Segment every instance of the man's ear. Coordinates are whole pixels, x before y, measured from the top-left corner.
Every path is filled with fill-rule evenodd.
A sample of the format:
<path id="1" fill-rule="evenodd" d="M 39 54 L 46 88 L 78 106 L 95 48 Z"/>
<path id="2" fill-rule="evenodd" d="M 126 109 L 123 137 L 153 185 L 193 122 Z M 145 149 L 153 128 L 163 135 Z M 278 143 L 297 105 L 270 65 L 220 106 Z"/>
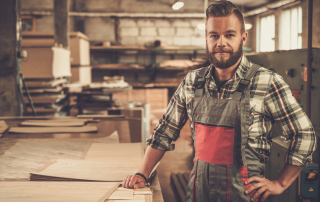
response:
<path id="1" fill-rule="evenodd" d="M 248 34 L 249 33 L 245 31 L 242 35 L 242 40 L 244 46 L 247 40 Z"/>

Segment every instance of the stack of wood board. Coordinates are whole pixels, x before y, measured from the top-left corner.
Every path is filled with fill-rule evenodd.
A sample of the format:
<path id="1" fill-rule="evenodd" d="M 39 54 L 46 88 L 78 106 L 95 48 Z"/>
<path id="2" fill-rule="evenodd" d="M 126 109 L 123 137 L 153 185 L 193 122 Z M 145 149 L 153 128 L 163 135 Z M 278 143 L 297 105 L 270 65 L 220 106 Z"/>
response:
<path id="1" fill-rule="evenodd" d="M 68 114 L 69 104 L 69 98 L 67 94 L 65 94 L 64 85 L 68 82 L 67 79 L 40 80 L 39 79 L 35 80 L 30 79 L 26 79 L 26 82 L 25 82 L 31 97 L 31 101 L 32 101 L 36 111 L 37 115 L 46 116 L 64 116 Z M 30 103 L 26 93 L 24 95 L 24 100 L 27 106 L 27 110 L 28 114 L 32 114 L 32 111 Z"/>
<path id="2" fill-rule="evenodd" d="M 117 102 L 124 102 L 122 103 L 128 102 L 126 103 L 131 102 L 133 101 L 137 103 L 146 103 L 150 104 L 150 108 L 151 110 L 164 109 L 167 107 L 168 103 L 168 89 L 166 88 L 157 88 L 155 89 L 133 89 L 132 91 L 115 93 L 113 95 L 113 99 Z"/>
<path id="3" fill-rule="evenodd" d="M 81 181 L 116 181 L 121 182 L 127 175 L 134 174 L 139 168 L 142 162 L 143 152 L 141 143 L 129 143 L 115 144 L 93 143 L 90 148 L 84 160 L 69 160 L 59 159 L 54 162 L 49 163 L 46 167 L 38 172 L 30 173 L 30 180 L 41 180 L 68 181 L 72 180 Z"/>
<path id="4" fill-rule="evenodd" d="M 33 134 L 38 133 L 78 133 L 93 132 L 97 132 L 98 130 L 97 126 L 85 126 L 86 120 L 70 119 L 58 120 L 52 119 L 54 120 L 28 120 L 20 123 L 18 127 L 11 127 L 9 130 L 10 133 L 29 133 Z"/>
<path id="5" fill-rule="evenodd" d="M 118 183 L 112 182 L 42 182 L 20 181 L 11 181 L 6 182 L 0 182 L 0 201 L 5 201 L 44 202 L 42 201 L 50 202 L 54 202 L 58 201 L 65 202 L 73 201 L 82 202 L 132 202 L 144 202 L 151 198 L 152 200 L 152 192 L 150 188 L 145 188 L 136 190 L 130 189 L 125 189 L 121 187 L 117 188 Z"/>
<path id="6" fill-rule="evenodd" d="M 68 76 L 71 76 L 70 80 L 71 82 L 90 83 L 91 81 L 91 77 L 90 54 L 90 49 L 89 40 L 87 36 L 79 32 L 70 32 L 70 47 L 71 65 L 71 69 L 69 61 L 69 68 L 65 70 L 68 71 Z M 41 47 L 46 47 L 44 46 L 50 47 L 54 46 L 54 32 L 22 32 L 22 47 L 27 50 L 29 56 L 29 50 L 31 54 L 36 51 Z M 31 65 L 38 64 L 35 60 L 30 61 L 26 61 Z M 45 68 L 40 66 L 39 66 L 34 68 Z M 28 73 L 26 78 L 30 78 Z M 36 46 L 38 49 L 35 49 Z M 30 75 L 31 77 L 35 76 Z"/>

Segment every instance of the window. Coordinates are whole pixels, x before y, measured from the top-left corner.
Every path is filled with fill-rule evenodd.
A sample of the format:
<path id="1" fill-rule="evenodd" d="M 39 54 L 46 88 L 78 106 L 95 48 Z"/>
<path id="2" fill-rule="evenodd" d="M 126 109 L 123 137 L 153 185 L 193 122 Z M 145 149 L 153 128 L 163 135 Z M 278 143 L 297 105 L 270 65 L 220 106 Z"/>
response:
<path id="1" fill-rule="evenodd" d="M 301 49 L 302 47 L 302 35 L 301 37 L 302 31 L 302 10 L 301 6 L 282 11 L 280 17 L 280 27 L 279 48 L 280 50 Z"/>
<path id="2" fill-rule="evenodd" d="M 21 17 L 22 25 L 22 29 L 23 33 L 25 31 L 36 31 L 35 18 L 36 17 L 28 16 L 23 16 Z"/>
<path id="3" fill-rule="evenodd" d="M 266 52 L 275 51 L 275 17 L 274 15 L 270 15 L 265 17 L 260 18 L 260 41 L 259 45 L 260 44 L 259 48 L 260 52 Z"/>

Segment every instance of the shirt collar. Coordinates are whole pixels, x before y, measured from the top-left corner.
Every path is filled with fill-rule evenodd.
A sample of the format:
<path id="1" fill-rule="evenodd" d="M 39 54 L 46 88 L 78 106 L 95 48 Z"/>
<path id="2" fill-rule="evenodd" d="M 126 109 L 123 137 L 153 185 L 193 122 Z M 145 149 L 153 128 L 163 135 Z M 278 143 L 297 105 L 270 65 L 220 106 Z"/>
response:
<path id="1" fill-rule="evenodd" d="M 249 69 L 252 64 L 251 63 L 246 57 L 243 53 L 241 61 L 238 67 L 234 76 L 235 76 L 235 79 L 238 75 L 241 79 L 244 79 L 244 77 L 246 73 Z M 210 73 L 206 75 L 206 78 L 210 78 L 211 77 L 211 73 L 212 71 L 213 65 L 210 65 L 209 67 L 209 71 Z"/>

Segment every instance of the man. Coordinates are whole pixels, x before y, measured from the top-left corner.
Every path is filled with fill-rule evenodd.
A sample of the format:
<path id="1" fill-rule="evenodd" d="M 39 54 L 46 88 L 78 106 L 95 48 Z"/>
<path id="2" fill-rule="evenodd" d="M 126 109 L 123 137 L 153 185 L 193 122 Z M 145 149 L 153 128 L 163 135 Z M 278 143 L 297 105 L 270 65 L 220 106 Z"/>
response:
<path id="1" fill-rule="evenodd" d="M 180 130 L 188 118 L 191 120 L 191 127 L 195 144 L 195 152 L 194 166 L 190 176 L 186 198 L 186 202 L 197 201 L 232 201 L 236 202 L 249 201 L 265 201 L 269 195 L 279 195 L 291 185 L 301 171 L 304 165 L 311 161 L 312 154 L 316 147 L 314 130 L 309 120 L 298 103 L 293 97 L 288 86 L 279 75 L 249 62 L 242 52 L 242 47 L 245 43 L 248 35 L 244 27 L 244 20 L 240 11 L 231 3 L 227 1 L 222 1 L 209 5 L 206 11 L 206 43 L 207 57 L 212 65 L 189 72 L 173 96 L 163 117 L 157 125 L 152 135 L 148 140 L 148 147 L 141 167 L 137 174 L 128 176 L 123 180 L 123 186 L 127 188 L 139 188 L 145 186 L 145 179 L 167 150 L 173 150 L 172 142 L 179 137 Z M 285 159 L 285 166 L 276 180 L 271 181 L 263 177 L 265 165 L 270 150 L 272 127 L 275 122 L 279 123 L 286 134 L 291 138 L 292 142 Z"/>

